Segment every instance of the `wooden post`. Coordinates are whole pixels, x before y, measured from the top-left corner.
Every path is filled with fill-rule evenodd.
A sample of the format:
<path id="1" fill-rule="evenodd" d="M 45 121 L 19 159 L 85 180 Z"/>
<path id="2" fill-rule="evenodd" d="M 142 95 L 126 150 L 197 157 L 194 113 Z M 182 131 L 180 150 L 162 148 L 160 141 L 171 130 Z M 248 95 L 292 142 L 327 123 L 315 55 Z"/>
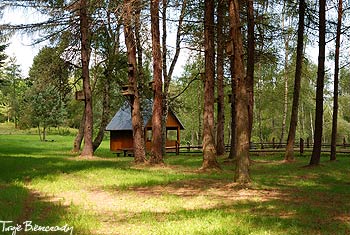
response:
<path id="1" fill-rule="evenodd" d="M 310 140 L 308 136 L 307 139 L 307 148 L 310 148 Z"/>
<path id="2" fill-rule="evenodd" d="M 275 138 L 273 138 L 272 141 L 273 146 L 271 147 L 275 148 Z"/>
<path id="3" fill-rule="evenodd" d="M 346 145 L 346 139 L 344 135 L 343 140 L 343 146 L 345 149 Z"/>
<path id="4" fill-rule="evenodd" d="M 180 145 L 178 141 L 176 141 L 176 155 L 179 155 L 179 145 Z"/>
<path id="5" fill-rule="evenodd" d="M 303 154 L 304 152 L 304 139 L 302 138 L 300 138 L 300 154 Z"/>

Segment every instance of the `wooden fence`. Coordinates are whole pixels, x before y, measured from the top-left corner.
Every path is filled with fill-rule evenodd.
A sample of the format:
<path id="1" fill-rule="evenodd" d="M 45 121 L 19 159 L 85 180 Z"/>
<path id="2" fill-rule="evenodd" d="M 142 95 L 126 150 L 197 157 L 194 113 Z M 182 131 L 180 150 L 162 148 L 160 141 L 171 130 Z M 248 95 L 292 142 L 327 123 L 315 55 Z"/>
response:
<path id="1" fill-rule="evenodd" d="M 266 142 L 262 143 L 258 142 L 252 142 L 250 146 L 250 152 L 256 153 L 271 152 L 271 153 L 284 152 L 287 144 L 285 141 L 284 143 L 276 142 L 274 138 L 271 142 Z M 178 145 L 174 147 L 168 147 L 166 151 L 174 152 L 178 155 L 180 153 L 198 153 L 202 152 L 202 145 Z M 308 137 L 305 142 L 305 140 L 301 138 L 299 141 L 294 144 L 294 151 L 298 151 L 301 155 L 305 152 L 311 152 L 313 148 L 313 144 Z M 346 143 L 345 137 L 342 144 L 337 144 L 337 153 L 350 153 L 350 143 Z M 330 152 L 330 144 L 324 142 L 321 149 L 322 152 Z M 229 152 L 230 150 L 230 145 L 226 145 L 226 151 Z"/>

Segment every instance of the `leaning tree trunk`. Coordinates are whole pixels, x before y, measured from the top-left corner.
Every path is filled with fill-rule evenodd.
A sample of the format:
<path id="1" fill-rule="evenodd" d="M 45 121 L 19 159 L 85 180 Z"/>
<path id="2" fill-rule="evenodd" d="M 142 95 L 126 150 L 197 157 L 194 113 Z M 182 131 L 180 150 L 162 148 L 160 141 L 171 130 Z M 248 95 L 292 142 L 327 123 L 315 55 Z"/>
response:
<path id="1" fill-rule="evenodd" d="M 123 13 L 124 21 L 124 33 L 127 50 L 129 70 L 128 76 L 129 82 L 132 88 L 133 93 L 130 97 L 131 111 L 131 116 L 133 132 L 133 140 L 134 158 L 134 162 L 138 164 L 146 162 L 145 150 L 143 121 L 142 119 L 141 112 L 140 97 L 138 89 L 138 79 L 137 81 L 138 72 L 136 58 L 136 52 L 135 41 L 132 22 L 133 10 L 133 5 L 132 7 L 133 0 L 124 0 L 124 15 Z"/>
<path id="2" fill-rule="evenodd" d="M 323 91 L 324 87 L 325 65 L 325 49 L 326 41 L 325 43 L 326 21 L 326 0 L 319 0 L 319 45 L 318 68 L 317 78 L 316 99 L 316 105 L 315 120 L 314 143 L 312 154 L 309 165 L 319 165 L 320 161 L 322 143 L 323 121 Z"/>
<path id="3" fill-rule="evenodd" d="M 305 5 L 305 0 L 300 0 L 299 5 L 299 20 L 298 29 L 297 50 L 296 65 L 294 85 L 293 100 L 291 117 L 288 137 L 285 155 L 285 161 L 294 161 L 294 147 L 295 137 L 298 119 L 298 115 L 299 101 L 301 82 L 301 76 L 303 60 L 304 42 L 304 27 Z"/>
<path id="4" fill-rule="evenodd" d="M 217 10 L 217 46 L 217 91 L 218 95 L 217 104 L 217 142 L 216 147 L 217 155 L 221 155 L 225 154 L 224 130 L 225 121 L 224 86 L 224 47 L 225 41 L 223 27 L 224 29 L 225 5 L 225 0 L 219 0 Z"/>
<path id="5" fill-rule="evenodd" d="M 214 1 L 210 0 L 205 0 L 204 32 L 205 48 L 205 74 L 204 97 L 204 104 L 203 127 L 203 155 L 202 170 L 214 168 L 220 168 L 216 158 L 216 152 L 214 132 L 214 88 L 215 66 L 215 57 L 214 34 Z"/>
<path id="6" fill-rule="evenodd" d="M 249 167 L 250 163 L 249 156 L 249 125 L 248 102 L 248 97 L 245 70 L 243 60 L 243 46 L 240 21 L 239 16 L 239 4 L 238 0 L 229 0 L 230 29 L 230 34 L 233 45 L 233 58 L 231 66 L 233 67 L 233 74 L 236 79 L 236 142 L 236 167 L 234 179 L 238 183 L 243 185 L 248 183 L 251 181 L 249 173 Z"/>
<path id="7" fill-rule="evenodd" d="M 92 98 L 92 93 L 90 85 L 89 69 L 90 55 L 91 52 L 90 47 L 90 35 L 88 13 L 87 11 L 88 7 L 86 0 L 80 0 L 80 22 L 81 44 L 81 55 L 82 71 L 83 87 L 85 98 L 84 103 L 85 101 L 85 114 L 84 137 L 84 146 L 82 151 L 79 157 L 93 157 L 93 144 L 92 140 L 93 136 L 93 121 Z"/>
<path id="8" fill-rule="evenodd" d="M 337 133 L 338 111 L 338 104 L 339 82 L 339 68 L 340 40 L 341 32 L 342 16 L 343 12 L 342 7 L 342 0 L 338 0 L 338 12 L 337 33 L 336 37 L 335 54 L 335 61 L 334 82 L 334 89 L 333 110 L 332 130 L 331 147 L 331 151 L 330 160 L 335 162 L 336 158 L 336 145 Z"/>

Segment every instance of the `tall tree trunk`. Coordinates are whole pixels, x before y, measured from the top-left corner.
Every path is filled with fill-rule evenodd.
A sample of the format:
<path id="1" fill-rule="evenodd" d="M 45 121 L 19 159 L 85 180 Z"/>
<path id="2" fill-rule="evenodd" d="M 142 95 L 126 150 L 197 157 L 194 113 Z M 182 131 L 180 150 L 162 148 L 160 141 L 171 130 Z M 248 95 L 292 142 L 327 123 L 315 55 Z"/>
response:
<path id="1" fill-rule="evenodd" d="M 90 46 L 90 33 L 89 26 L 88 5 L 86 0 L 80 0 L 80 22 L 81 44 L 81 55 L 82 71 L 83 87 L 85 98 L 84 103 L 85 101 L 85 114 L 84 137 L 84 146 L 82 151 L 79 157 L 93 157 L 93 145 L 92 141 L 93 135 L 93 121 L 92 98 L 92 93 L 90 85 L 89 69 L 90 55 L 91 51 Z"/>
<path id="2" fill-rule="evenodd" d="M 79 127 L 78 132 L 74 140 L 72 152 L 74 153 L 78 153 L 79 152 L 81 148 L 81 144 L 83 140 L 84 135 L 85 115 L 85 111 L 84 109 L 81 121 Z"/>
<path id="3" fill-rule="evenodd" d="M 224 130 L 225 123 L 224 88 L 224 46 L 225 42 L 224 29 L 224 23 L 225 11 L 226 7 L 225 0 L 219 0 L 217 8 L 217 67 L 217 92 L 218 96 L 217 103 L 217 142 L 216 147 L 217 155 L 221 155 L 225 154 Z"/>
<path id="4" fill-rule="evenodd" d="M 138 69 L 136 59 L 136 50 L 135 41 L 132 22 L 133 10 L 133 0 L 124 0 L 124 15 L 123 13 L 124 21 L 124 31 L 125 41 L 127 49 L 129 70 L 128 76 L 129 82 L 132 88 L 134 94 L 130 96 L 131 114 L 133 133 L 134 162 L 138 164 L 146 162 L 143 121 L 141 114 L 140 96 L 138 89 Z"/>
<path id="5" fill-rule="evenodd" d="M 254 96 L 254 79 L 255 57 L 255 42 L 254 29 L 255 25 L 254 18 L 254 9 L 253 0 L 246 0 L 247 5 L 247 9 L 248 31 L 248 40 L 247 67 L 247 84 L 248 100 L 248 104 L 249 126 L 249 140 L 251 139 L 251 135 L 253 126 L 253 122 Z"/>
<path id="6" fill-rule="evenodd" d="M 330 160 L 332 161 L 336 160 L 336 145 L 337 133 L 338 111 L 338 104 L 339 82 L 339 57 L 341 29 L 342 21 L 343 8 L 342 5 L 342 0 L 338 0 L 338 13 L 337 32 L 336 36 L 335 55 L 335 61 L 334 82 L 334 88 L 333 109 L 333 116 L 332 125 L 331 146 L 331 151 Z"/>
<path id="7" fill-rule="evenodd" d="M 153 71 L 154 91 L 153 111 L 152 118 L 152 144 L 150 162 L 152 164 L 159 164 L 163 163 L 162 146 L 162 90 L 162 57 L 160 45 L 160 40 L 159 17 L 159 0 L 151 0 L 151 21 L 152 43 Z"/>
<path id="8" fill-rule="evenodd" d="M 246 83 L 245 70 L 243 60 L 243 44 L 242 40 L 241 27 L 239 15 L 239 4 L 238 0 L 229 0 L 229 4 L 230 26 L 231 30 L 230 35 L 232 40 L 233 46 L 233 62 L 232 66 L 236 80 L 236 135 L 237 133 L 236 140 L 236 168 L 235 173 L 234 180 L 240 184 L 245 184 L 251 181 L 249 173 L 249 167 L 250 163 L 249 156 L 249 125 L 248 102 L 247 84 Z"/>
<path id="9" fill-rule="evenodd" d="M 297 125 L 298 116 L 299 102 L 301 82 L 301 75 L 303 60 L 304 32 L 304 28 L 305 4 L 305 0 L 300 0 L 299 5 L 299 19 L 298 30 L 297 49 L 296 68 L 295 73 L 293 99 L 291 118 L 287 143 L 285 155 L 285 161 L 294 161 L 294 147 L 295 137 Z"/>
<path id="10" fill-rule="evenodd" d="M 317 77 L 316 100 L 315 124 L 314 139 L 314 144 L 312 154 L 309 165 L 319 165 L 320 161 L 322 142 L 323 122 L 323 96 L 325 69 L 325 47 L 326 43 L 325 42 L 326 20 L 326 0 L 319 0 L 319 45 L 318 68 Z"/>
<path id="11" fill-rule="evenodd" d="M 216 152 L 214 132 L 214 88 L 215 66 L 215 57 L 214 34 L 214 1 L 210 0 L 205 0 L 204 32 L 205 61 L 205 74 L 204 97 L 204 104 L 203 127 L 203 160 L 201 169 L 220 168 L 216 158 Z"/>

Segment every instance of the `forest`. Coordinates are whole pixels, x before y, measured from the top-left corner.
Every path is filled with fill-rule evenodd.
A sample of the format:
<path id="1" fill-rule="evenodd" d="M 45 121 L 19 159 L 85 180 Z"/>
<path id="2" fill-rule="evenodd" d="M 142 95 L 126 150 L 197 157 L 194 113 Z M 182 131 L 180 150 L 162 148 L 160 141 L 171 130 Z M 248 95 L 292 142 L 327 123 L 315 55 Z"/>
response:
<path id="1" fill-rule="evenodd" d="M 244 184 L 250 182 L 249 167 L 251 163 L 249 150 L 273 142 L 285 149 L 284 159 L 287 163 L 294 161 L 294 146 L 300 139 L 311 141 L 313 148 L 309 165 L 319 165 L 322 144 L 330 145 L 330 160 L 336 160 L 337 145 L 350 142 L 350 81 L 348 53 L 349 23 L 348 16 L 349 6 L 347 1 L 271 0 L 220 0 L 216 1 L 160 0 L 147 1 L 131 0 L 1 0 L 0 11 L 12 10 L 34 12 L 40 16 L 41 21 L 18 24 L 0 24 L 0 122 L 12 122 L 17 129 L 37 128 L 41 140 L 45 140 L 46 131 L 52 127 L 60 127 L 63 132 L 72 128 L 77 130 L 72 148 L 80 158 L 92 158 L 103 140 L 110 138 L 104 128 L 126 100 L 132 108 L 133 146 L 135 164 L 147 163 L 155 165 L 164 163 L 166 134 L 165 121 L 171 107 L 186 128 L 181 134 L 181 146 L 202 145 L 202 170 L 220 168 L 217 158 L 229 151 L 228 157 L 235 165 L 235 181 Z M 32 35 L 34 44 L 45 43 L 34 59 L 28 75 L 23 77 L 16 58 L 6 55 L 5 51 L 12 34 Z M 152 148 L 150 153 L 145 152 L 144 133 L 141 115 L 143 104 L 148 99 L 153 99 L 152 128 Z M 78 94 L 83 94 L 82 100 L 76 99 Z"/>

